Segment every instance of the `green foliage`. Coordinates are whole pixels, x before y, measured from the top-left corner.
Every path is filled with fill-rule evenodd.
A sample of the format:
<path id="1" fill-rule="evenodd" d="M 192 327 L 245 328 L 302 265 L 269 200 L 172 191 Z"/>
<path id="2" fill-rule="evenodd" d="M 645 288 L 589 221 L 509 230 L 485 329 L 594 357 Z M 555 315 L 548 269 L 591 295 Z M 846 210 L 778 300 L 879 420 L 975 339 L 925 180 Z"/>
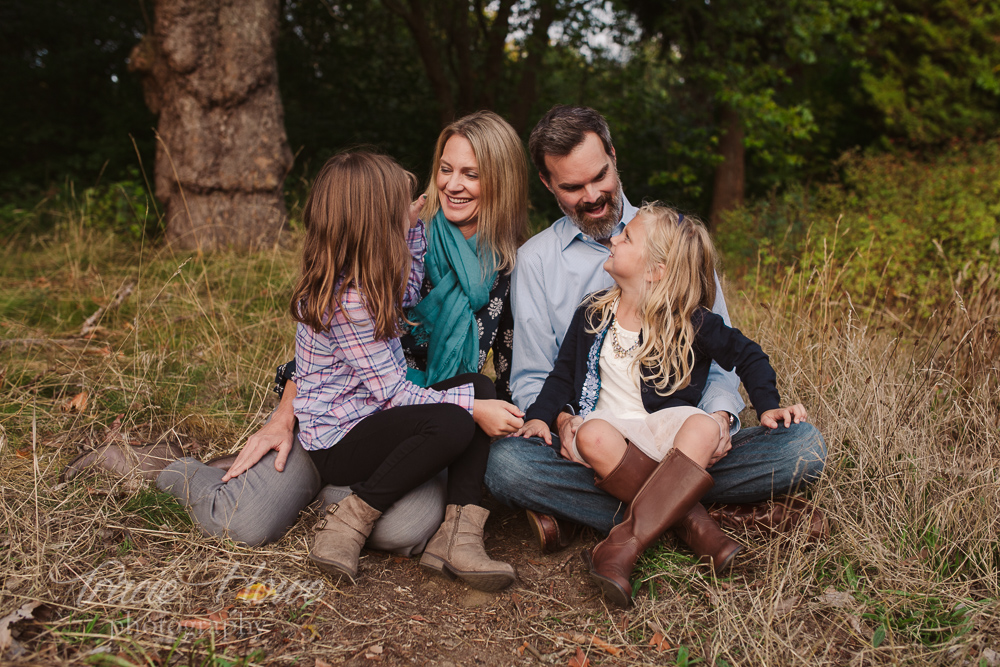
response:
<path id="1" fill-rule="evenodd" d="M 942 152 L 924 155 L 876 155 L 848 154 L 838 163 L 839 173 L 835 181 L 809 190 L 801 185 L 731 215 L 717 240 L 729 274 L 740 275 L 752 270 L 768 271 L 798 263 L 800 267 L 831 264 L 842 292 L 848 294 L 856 307 L 883 304 L 924 316 L 952 299 L 956 291 L 966 300 L 993 286 L 989 278 L 1000 270 L 1000 143 L 996 140 L 974 145 L 955 145 Z"/>
<path id="2" fill-rule="evenodd" d="M 884 118 L 887 134 L 914 144 L 936 143 L 958 137 L 966 139 L 991 135 L 1000 128 L 1000 5 L 994 2 L 979 2 L 964 0 L 905 1 L 856 0 L 852 6 L 856 61 L 862 86 Z"/>
<path id="3" fill-rule="evenodd" d="M 156 529 L 162 526 L 167 526 L 175 530 L 180 529 L 185 530 L 193 525 L 189 515 L 174 497 L 153 487 L 144 487 L 135 495 L 129 498 L 122 510 L 123 516 L 138 516 L 145 520 L 150 528 Z M 121 553 L 130 549 L 130 544 L 119 547 Z"/>

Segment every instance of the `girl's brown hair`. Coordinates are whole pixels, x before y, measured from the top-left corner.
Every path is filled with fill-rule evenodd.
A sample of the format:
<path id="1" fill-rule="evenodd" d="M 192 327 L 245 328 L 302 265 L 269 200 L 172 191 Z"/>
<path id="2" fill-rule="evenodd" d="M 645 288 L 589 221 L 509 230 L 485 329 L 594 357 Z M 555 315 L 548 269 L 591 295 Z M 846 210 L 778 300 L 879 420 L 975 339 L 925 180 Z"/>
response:
<path id="1" fill-rule="evenodd" d="M 293 291 L 290 308 L 293 319 L 319 332 L 328 332 L 332 311 L 342 307 L 342 298 L 347 288 L 354 287 L 360 292 L 372 322 L 376 340 L 397 337 L 403 316 L 402 302 L 411 262 L 405 236 L 410 198 L 416 179 L 390 157 L 365 152 L 341 153 L 328 160 L 315 180 L 304 209 L 303 220 L 307 229 L 301 275 Z"/>
<path id="2" fill-rule="evenodd" d="M 478 165 L 480 188 L 480 204 L 477 227 L 479 256 L 484 259 L 492 259 L 493 266 L 484 266 L 484 270 L 511 271 L 514 265 L 517 248 L 525 240 L 527 232 L 527 205 L 528 197 L 527 164 L 523 146 L 516 132 L 502 117 L 490 111 L 480 111 L 464 117 L 448 125 L 440 134 L 435 147 L 429 184 L 426 191 L 427 200 L 421 215 L 426 220 L 432 219 L 440 207 L 436 178 L 445 144 L 452 136 L 459 135 L 469 140 Z"/>
<path id="3" fill-rule="evenodd" d="M 637 351 L 635 363 L 654 371 L 652 378 L 659 394 L 668 395 L 689 385 L 694 358 L 693 349 L 695 334 L 691 318 L 698 308 L 712 309 L 716 294 L 715 270 L 717 255 L 708 232 L 701 222 L 655 202 L 643 206 L 635 217 L 641 216 L 646 232 L 645 255 L 649 274 L 662 271 L 660 279 L 648 281 L 640 301 L 639 313 L 641 321 L 642 343 Z M 593 301 L 588 314 L 599 319 L 595 332 L 602 330 L 610 324 L 621 290 L 616 284 L 609 292 Z"/>

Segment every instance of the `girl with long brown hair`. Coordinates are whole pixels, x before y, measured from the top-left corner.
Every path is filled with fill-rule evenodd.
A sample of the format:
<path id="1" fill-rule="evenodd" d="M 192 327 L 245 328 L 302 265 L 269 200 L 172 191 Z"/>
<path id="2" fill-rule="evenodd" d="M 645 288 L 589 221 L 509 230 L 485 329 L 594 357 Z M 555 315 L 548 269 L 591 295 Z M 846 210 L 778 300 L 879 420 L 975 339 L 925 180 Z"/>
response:
<path id="1" fill-rule="evenodd" d="M 480 505 L 491 436 L 509 432 L 522 424 L 520 410 L 495 398 L 493 384 L 484 376 L 469 372 L 422 388 L 406 380 L 406 366 L 398 336 L 406 307 L 418 299 L 426 242 L 423 223 L 416 216 L 422 200 L 409 204 L 413 178 L 389 157 L 356 151 L 331 158 L 316 179 L 303 215 L 307 230 L 301 276 L 293 292 L 290 311 L 297 323 L 295 415 L 299 424 L 299 441 L 314 463 L 324 484 L 349 486 L 352 494 L 329 506 L 316 528 L 309 556 L 323 570 L 353 579 L 357 574 L 359 554 L 376 520 L 400 498 L 447 469 L 446 518 L 426 547 L 420 564 L 485 590 L 501 589 L 515 580 L 512 566 L 487 558 L 481 535 L 488 512 Z M 226 475 L 230 480 L 257 462 L 250 451 L 235 462 Z"/>

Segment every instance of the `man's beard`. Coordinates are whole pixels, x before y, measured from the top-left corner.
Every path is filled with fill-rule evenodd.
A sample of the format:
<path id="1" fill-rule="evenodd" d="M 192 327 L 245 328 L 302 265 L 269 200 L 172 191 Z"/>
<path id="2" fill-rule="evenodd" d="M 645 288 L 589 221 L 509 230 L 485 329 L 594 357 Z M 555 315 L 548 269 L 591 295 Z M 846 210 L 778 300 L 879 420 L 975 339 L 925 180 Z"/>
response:
<path id="1" fill-rule="evenodd" d="M 621 219 L 623 202 L 623 192 L 619 182 L 613 194 L 603 194 L 596 201 L 588 203 L 580 201 L 572 211 L 561 207 L 563 211 L 582 232 L 598 240 L 608 239 Z M 588 211 L 600 209 L 606 203 L 608 204 L 607 209 L 601 217 L 597 218 L 587 215 Z"/>

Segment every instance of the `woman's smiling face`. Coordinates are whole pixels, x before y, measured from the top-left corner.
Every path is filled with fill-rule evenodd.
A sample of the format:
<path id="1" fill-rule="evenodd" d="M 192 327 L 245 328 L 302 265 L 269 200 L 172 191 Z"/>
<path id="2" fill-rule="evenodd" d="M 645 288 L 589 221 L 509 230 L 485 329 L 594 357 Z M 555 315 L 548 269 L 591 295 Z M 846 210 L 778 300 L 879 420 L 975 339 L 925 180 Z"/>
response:
<path id="1" fill-rule="evenodd" d="M 464 237 L 469 238 L 476 233 L 480 203 L 480 187 L 478 163 L 470 143 L 463 135 L 452 135 L 445 144 L 436 176 L 436 186 L 441 207 L 446 219 L 460 228 Z"/>

